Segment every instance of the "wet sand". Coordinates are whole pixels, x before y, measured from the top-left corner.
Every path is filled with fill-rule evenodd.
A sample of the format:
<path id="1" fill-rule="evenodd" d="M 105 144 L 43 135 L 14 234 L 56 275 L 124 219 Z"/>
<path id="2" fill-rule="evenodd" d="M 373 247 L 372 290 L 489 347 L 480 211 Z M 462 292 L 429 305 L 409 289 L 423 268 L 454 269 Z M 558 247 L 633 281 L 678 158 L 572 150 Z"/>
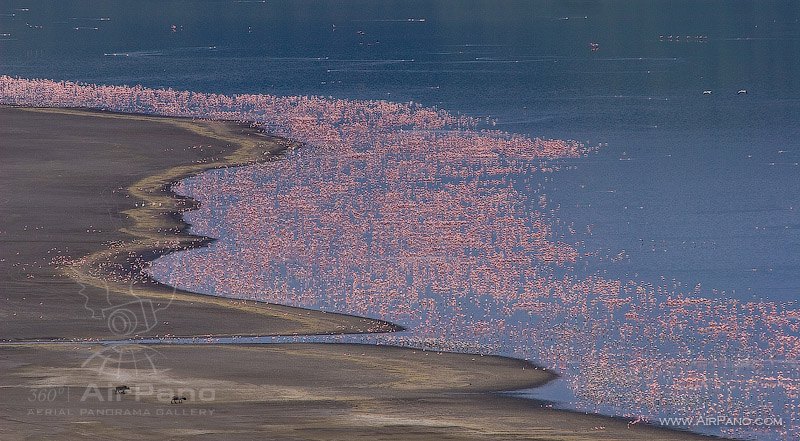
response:
<path id="1" fill-rule="evenodd" d="M 124 276 L 142 262 L 143 255 L 150 258 L 173 249 L 201 245 L 206 239 L 182 233 L 186 225 L 173 213 L 191 208 L 191 201 L 172 196 L 167 187 L 171 182 L 211 167 L 260 161 L 286 147 L 281 139 L 265 137 L 248 128 L 226 122 L 206 122 L 66 110 L 33 110 L 0 107 L 0 162 L 4 167 L 0 180 L 0 211 L 7 214 L 0 235 L 3 260 L 0 264 L 0 280 L 4 287 L 4 307 L 0 314 L 0 339 L 114 338 L 104 311 L 137 300 L 130 294 L 153 300 L 155 321 L 147 322 L 141 317 L 131 336 L 191 336 L 211 333 L 225 335 L 257 335 L 383 331 L 396 329 L 390 324 L 353 317 L 186 293 L 144 279 L 131 286 Z M 64 255 L 74 258 L 86 257 L 80 264 L 59 269 L 50 262 Z"/>
<path id="2" fill-rule="evenodd" d="M 289 344 L 248 346 L 158 346 L 119 348 L 141 355 L 149 354 L 156 369 L 142 363 L 120 369 L 103 368 L 105 350 L 99 345 L 62 345 L 0 347 L 0 406 L 3 410 L 0 438 L 7 440 L 53 437 L 60 440 L 87 439 L 112 435 L 114 439 L 305 439 L 320 440 L 385 439 L 420 440 L 445 439 L 559 439 L 568 440 L 613 439 L 682 440 L 681 434 L 640 426 L 629 429 L 624 421 L 548 409 L 530 401 L 488 393 L 493 390 L 527 387 L 550 378 L 548 373 L 520 360 L 358 345 Z M 110 388 L 123 383 L 132 389 L 125 395 L 113 394 Z M 189 398 L 182 404 L 169 404 L 174 393 Z M 53 399 L 30 400 L 39 392 L 52 392 Z"/>
<path id="3" fill-rule="evenodd" d="M 188 235 L 176 212 L 192 208 L 192 202 L 169 194 L 169 183 L 208 168 L 266 160 L 288 146 L 287 141 L 264 136 L 237 123 L 197 121 L 82 111 L 0 107 L 0 209 L 6 217 L 0 229 L 0 280 L 4 307 L 0 311 L 0 340 L 21 342 L 0 347 L 0 439 L 90 439 L 113 434 L 114 439 L 375 439 L 700 439 L 704 437 L 639 425 L 629 427 L 624 420 L 553 410 L 534 402 L 490 393 L 533 386 L 552 380 L 552 374 L 523 361 L 499 357 L 438 353 L 380 346 L 306 344 L 259 345 L 123 346 L 88 344 L 30 344 L 21 341 L 39 339 L 110 339 L 134 336 L 275 335 L 391 331 L 398 327 L 377 320 L 180 292 L 143 278 L 131 285 L 126 278 L 153 256 L 206 243 L 207 239 Z M 114 310 L 135 310 L 130 303 L 146 306 L 139 318 L 116 323 Z M 132 388 L 126 395 L 110 394 L 109 388 L 124 383 Z M 172 393 L 189 395 L 184 404 L 169 404 Z M 53 265 L 78 258 L 77 265 Z M 112 415 L 97 415 L 102 408 Z"/>

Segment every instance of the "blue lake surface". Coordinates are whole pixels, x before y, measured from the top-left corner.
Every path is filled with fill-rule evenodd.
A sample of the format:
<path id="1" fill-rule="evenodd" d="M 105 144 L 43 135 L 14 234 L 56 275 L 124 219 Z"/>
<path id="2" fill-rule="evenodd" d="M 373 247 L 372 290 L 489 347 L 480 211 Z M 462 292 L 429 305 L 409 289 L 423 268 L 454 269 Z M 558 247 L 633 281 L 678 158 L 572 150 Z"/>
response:
<path id="1" fill-rule="evenodd" d="M 579 140 L 604 146 L 588 158 L 560 161 L 568 167 L 544 177 L 543 188 L 561 218 L 572 222 L 584 251 L 597 251 L 598 258 L 585 259 L 583 272 L 644 281 L 675 280 L 707 297 L 793 301 L 800 297 L 800 26 L 800 2 L 796 1 L 322 1 L 210 1 L 206 2 L 158 1 L 30 1 L 0 1 L 0 74 L 108 84 L 133 84 L 229 94 L 256 93 L 412 101 L 470 115 L 496 119 L 496 129 L 536 136 Z"/>
<path id="2" fill-rule="evenodd" d="M 584 238 L 587 248 L 617 253 L 624 250 L 630 258 L 602 268 L 610 273 L 646 277 L 664 275 L 722 290 L 739 298 L 793 299 L 800 287 L 800 258 L 796 252 L 800 228 L 800 57 L 800 3 L 794 1 L 724 2 L 526 2 L 276 2 L 208 1 L 199 9 L 193 2 L 68 2 L 0 1 L 0 72 L 4 74 L 112 84 L 131 84 L 224 93 L 264 93 L 414 101 L 472 115 L 496 117 L 497 128 L 512 132 L 609 144 L 593 157 L 549 178 L 545 192 L 560 205 L 562 216 L 578 225 L 594 225 L 593 234 Z M 591 41 L 601 45 L 596 53 L 588 49 Z"/>

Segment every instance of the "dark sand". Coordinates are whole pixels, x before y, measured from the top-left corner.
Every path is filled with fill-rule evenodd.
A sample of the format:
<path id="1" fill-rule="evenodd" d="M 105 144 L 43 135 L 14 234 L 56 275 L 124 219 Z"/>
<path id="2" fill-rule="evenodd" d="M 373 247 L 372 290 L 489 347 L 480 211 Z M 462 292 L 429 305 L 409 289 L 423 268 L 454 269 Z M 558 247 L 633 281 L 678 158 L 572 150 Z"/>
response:
<path id="1" fill-rule="evenodd" d="M 154 283 L 115 283 L 105 275 L 112 270 L 124 271 L 131 254 L 148 253 L 166 238 L 179 243 L 176 248 L 204 240 L 178 233 L 185 226 L 173 216 L 177 206 L 184 210 L 192 204 L 169 195 L 164 187 L 181 177 L 224 163 L 246 163 L 264 159 L 272 151 L 282 149 L 277 140 L 258 135 L 255 131 L 227 122 L 208 122 L 60 110 L 30 110 L 0 107 L 0 211 L 5 215 L 0 231 L 0 277 L 4 306 L 0 312 L 0 339 L 69 338 L 114 338 L 102 310 L 137 300 L 129 295 L 132 288 L 137 296 L 154 299 L 154 309 L 159 309 L 156 323 L 146 323 L 143 316 L 133 335 L 141 336 L 169 334 L 183 336 L 214 334 L 260 335 L 306 333 L 364 332 L 370 330 L 392 330 L 388 324 L 347 316 L 179 292 Z M 83 265 L 59 269 L 49 263 L 63 253 L 75 258 L 91 256 Z M 109 242 L 125 241 L 125 245 L 109 251 Z"/>
<path id="2" fill-rule="evenodd" d="M 306 344 L 257 345 L 127 346 L 71 343 L 51 344 L 21 342 L 30 339 L 119 338 L 108 326 L 113 309 L 133 301 L 157 309 L 155 321 L 141 317 L 132 335 L 267 335 L 386 331 L 396 328 L 380 321 L 253 302 L 243 302 L 182 292 L 145 280 L 130 286 L 121 276 L 141 266 L 143 257 L 204 243 L 205 239 L 186 236 L 173 211 L 190 208 L 191 202 L 170 196 L 167 183 L 209 167 L 263 160 L 286 146 L 284 141 L 265 137 L 233 123 L 207 122 L 65 110 L 33 110 L 0 107 L 0 210 L 5 218 L 0 228 L 1 339 L 20 342 L 0 346 L 0 440 L 47 439 L 342 439 L 561 439 L 565 440 L 616 439 L 669 440 L 707 438 L 638 424 L 630 427 L 622 420 L 549 409 L 533 402 L 490 392 L 529 387 L 551 380 L 552 374 L 523 361 L 497 357 L 428 352 L 381 346 Z M 66 254 L 73 258 L 87 256 L 81 264 L 64 268 L 50 264 L 53 259 Z M 124 383 L 132 388 L 126 395 L 111 394 L 110 387 Z M 188 396 L 184 404 L 169 404 L 173 394 Z"/>

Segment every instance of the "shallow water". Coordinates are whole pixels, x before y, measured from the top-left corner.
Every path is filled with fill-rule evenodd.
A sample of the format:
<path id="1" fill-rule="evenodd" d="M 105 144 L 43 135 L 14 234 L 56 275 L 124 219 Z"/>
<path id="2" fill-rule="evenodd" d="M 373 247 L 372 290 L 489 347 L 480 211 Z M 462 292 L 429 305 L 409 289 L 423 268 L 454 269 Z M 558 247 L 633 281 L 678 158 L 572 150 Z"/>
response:
<path id="1" fill-rule="evenodd" d="M 795 1 L 721 2 L 500 2 L 354 2 L 344 9 L 339 2 L 210 2 L 201 11 L 178 2 L 131 6 L 123 2 L 60 2 L 58 10 L 48 2 L 0 2 L 0 74 L 229 93 L 313 94 L 343 98 L 409 100 L 475 116 L 490 116 L 497 121 L 495 128 L 521 134 L 608 143 L 588 158 L 559 160 L 562 168 L 539 179 L 528 189 L 545 193 L 558 218 L 572 224 L 571 241 L 595 255 L 580 260 L 572 270 L 576 275 L 680 286 L 682 291 L 713 299 L 768 300 L 783 303 L 797 299 L 800 288 L 800 165 L 800 60 L 800 3 Z M 571 396 L 561 388 L 549 397 L 562 400 L 562 405 L 618 413 L 637 413 L 640 408 L 604 408 L 590 398 Z M 765 376 L 797 375 L 796 367 L 761 365 L 749 369 L 769 371 Z M 539 353 L 499 343 L 490 350 L 537 358 Z M 565 372 L 584 372 L 586 366 L 553 366 Z M 754 436 L 780 438 L 776 430 Z M 333 301 L 325 307 L 348 311 Z M 590 41 L 601 45 L 595 53 L 589 49 Z"/>
<path id="2" fill-rule="evenodd" d="M 800 170 L 800 77 L 800 6 L 795 1 L 725 2 L 520 2 L 350 2 L 352 7 L 342 8 L 338 2 L 210 2 L 200 11 L 181 2 L 145 2 L 145 7 L 133 7 L 122 2 L 61 2 L 56 9 L 48 1 L 0 4 L 0 73 L 110 84 L 134 84 L 221 93 L 264 93 L 414 101 L 474 115 L 492 115 L 501 129 L 517 133 L 609 143 L 590 161 L 577 161 L 575 168 L 553 176 L 547 184 L 547 194 L 559 203 L 564 218 L 595 227 L 593 235 L 582 238 L 589 247 L 616 254 L 624 249 L 630 260 L 602 267 L 613 275 L 678 278 L 740 298 L 792 299 L 800 286 L 797 255 Z M 598 52 L 589 51 L 589 42 L 600 43 Z"/>

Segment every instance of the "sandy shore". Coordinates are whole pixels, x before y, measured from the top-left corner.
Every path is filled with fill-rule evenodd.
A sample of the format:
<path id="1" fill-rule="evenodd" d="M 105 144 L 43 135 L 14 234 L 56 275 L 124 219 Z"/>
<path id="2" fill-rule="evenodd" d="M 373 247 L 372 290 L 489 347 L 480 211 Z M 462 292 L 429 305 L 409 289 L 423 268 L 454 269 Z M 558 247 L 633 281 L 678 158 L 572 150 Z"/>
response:
<path id="1" fill-rule="evenodd" d="M 113 434 L 113 439 L 301 439 L 324 440 L 381 439 L 423 440 L 446 439 L 545 439 L 552 440 L 625 439 L 668 440 L 691 438 L 677 433 L 640 426 L 629 429 L 624 421 L 548 409 L 530 401 L 486 393 L 493 390 L 526 387 L 549 378 L 549 374 L 522 361 L 503 358 L 417 351 L 399 348 L 356 345 L 285 344 L 250 346 L 181 346 L 115 347 L 113 351 L 126 351 L 152 361 L 155 369 L 145 363 L 108 366 L 106 355 L 113 349 L 95 345 L 24 345 L 0 348 L 0 406 L 1 410 L 0 439 L 92 439 Z M 111 386 L 127 384 L 132 390 L 124 395 L 112 394 Z M 182 404 L 169 404 L 174 393 L 189 398 Z"/>
<path id="2" fill-rule="evenodd" d="M 122 346 L 91 344 L 30 344 L 0 345 L 0 439 L 94 439 L 112 434 L 114 439 L 513 439 L 699 439 L 703 437 L 608 418 L 553 410 L 534 402 L 490 393 L 538 385 L 552 379 L 552 374 L 525 362 L 508 358 L 427 352 L 381 346 L 305 344 L 260 345 Z M 136 336 L 271 335 L 391 331 L 397 327 L 381 321 L 254 302 L 238 301 L 178 291 L 148 280 L 126 283 L 126 274 L 156 255 L 205 243 L 207 239 L 190 236 L 175 212 L 192 208 L 192 201 L 174 197 L 168 190 L 169 183 L 208 168 L 266 160 L 286 147 L 286 141 L 268 137 L 234 123 L 197 121 L 67 110 L 0 108 L 0 209 L 7 217 L 0 229 L 0 280 L 4 307 L 0 311 L 0 339 L 7 341 L 39 339 L 102 339 Z M 110 388 L 124 383 L 132 389 L 125 395 L 113 394 Z M 169 403 L 174 394 L 189 398 L 182 404 Z M 114 311 L 142 313 L 136 319 Z M 77 265 L 53 265 L 78 258 Z"/>
<path id="3" fill-rule="evenodd" d="M 184 293 L 144 279 L 133 285 L 113 273 L 124 273 L 143 262 L 142 255 L 151 256 L 204 243 L 206 239 L 183 234 L 184 224 L 173 213 L 191 208 L 191 201 L 174 197 L 167 188 L 171 182 L 209 168 L 260 161 L 286 147 L 278 139 L 265 137 L 252 130 L 229 122 L 209 122 L 63 110 L 33 110 L 0 108 L 0 161 L 3 165 L 0 210 L 10 213 L 0 232 L 4 259 L 0 264 L 0 281 L 9 288 L 0 317 L 0 339 L 69 338 L 114 338 L 104 311 L 137 299 L 130 294 L 153 300 L 153 308 L 158 310 L 153 323 L 144 323 L 145 316 L 130 336 L 178 335 L 183 336 L 203 335 L 212 332 L 224 335 L 256 335 L 385 331 L 396 329 L 387 323 L 348 316 Z M 64 255 L 83 260 L 60 271 L 49 262 Z"/>

